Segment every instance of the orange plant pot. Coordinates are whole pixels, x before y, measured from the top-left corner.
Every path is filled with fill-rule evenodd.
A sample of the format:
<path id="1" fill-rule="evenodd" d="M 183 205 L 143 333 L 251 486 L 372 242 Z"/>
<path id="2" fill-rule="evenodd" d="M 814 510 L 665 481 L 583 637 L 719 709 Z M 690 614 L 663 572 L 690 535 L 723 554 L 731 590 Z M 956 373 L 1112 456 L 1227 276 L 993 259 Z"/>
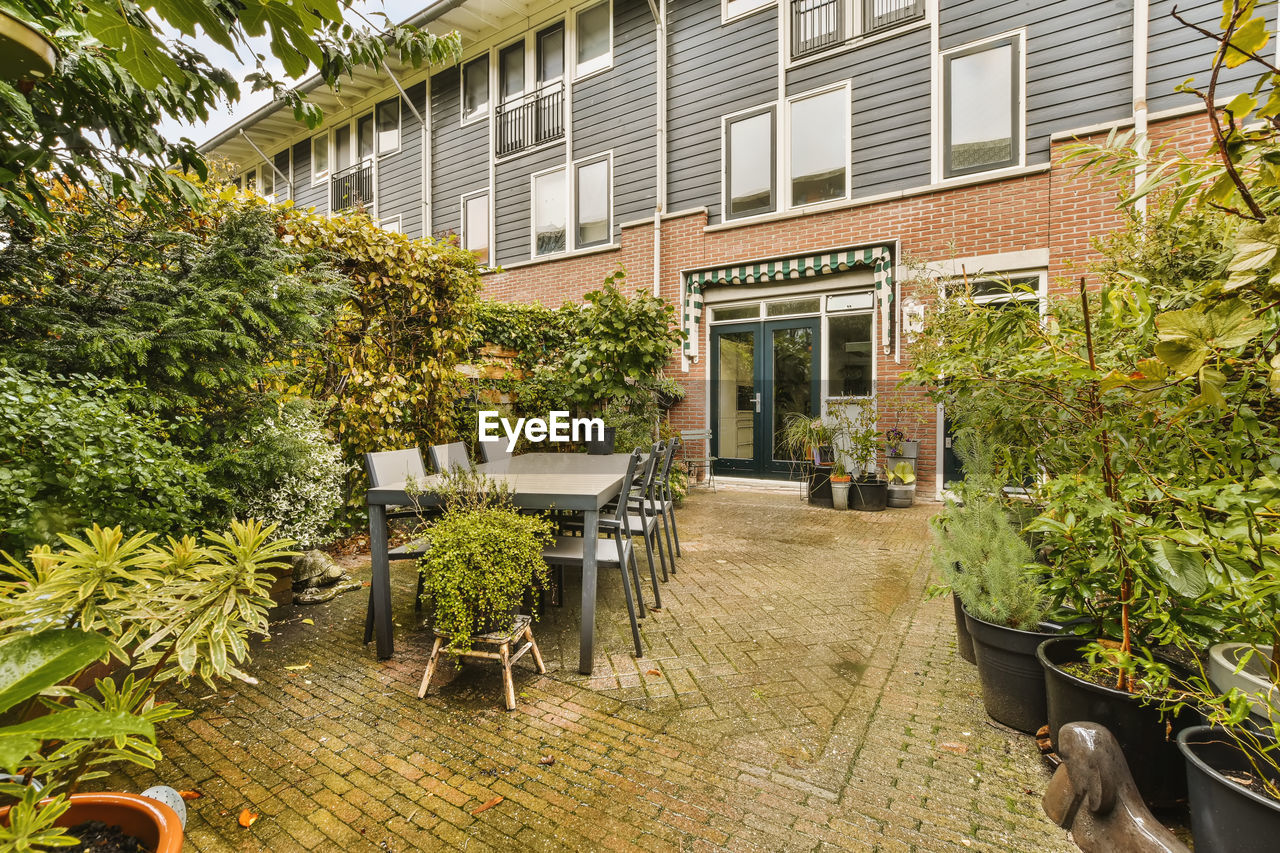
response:
<path id="1" fill-rule="evenodd" d="M 70 795 L 71 806 L 56 822 L 57 826 L 70 827 L 89 821 L 99 821 L 109 826 L 118 826 L 125 833 L 134 837 L 145 847 L 157 853 L 180 853 L 183 847 L 184 830 L 180 819 L 175 811 L 163 803 L 136 795 L 124 793 L 83 793 Z M 0 822 L 7 822 L 9 806 L 0 807 Z"/>

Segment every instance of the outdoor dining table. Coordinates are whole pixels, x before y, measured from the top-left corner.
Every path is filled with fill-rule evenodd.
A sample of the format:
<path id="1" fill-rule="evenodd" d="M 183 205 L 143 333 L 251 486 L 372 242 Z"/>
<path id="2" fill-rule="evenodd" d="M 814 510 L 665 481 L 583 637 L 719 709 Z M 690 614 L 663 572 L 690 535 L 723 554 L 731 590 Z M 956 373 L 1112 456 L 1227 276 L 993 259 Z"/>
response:
<path id="1" fill-rule="evenodd" d="M 600 510 L 621 492 L 630 454 L 591 455 L 568 453 L 527 453 L 504 460 L 475 465 L 477 471 L 510 488 L 512 501 L 516 507 L 541 510 L 554 509 L 582 512 L 585 542 L 583 564 L 579 673 L 591 674 L 593 659 L 594 622 L 597 582 L 597 547 Z M 371 594 L 374 632 L 378 658 L 387 659 L 394 653 L 388 545 L 387 507 L 414 505 L 425 508 L 439 505 L 439 497 L 427 490 L 441 481 L 439 473 L 422 478 L 410 497 L 403 482 L 390 484 L 367 490 L 372 570 Z"/>

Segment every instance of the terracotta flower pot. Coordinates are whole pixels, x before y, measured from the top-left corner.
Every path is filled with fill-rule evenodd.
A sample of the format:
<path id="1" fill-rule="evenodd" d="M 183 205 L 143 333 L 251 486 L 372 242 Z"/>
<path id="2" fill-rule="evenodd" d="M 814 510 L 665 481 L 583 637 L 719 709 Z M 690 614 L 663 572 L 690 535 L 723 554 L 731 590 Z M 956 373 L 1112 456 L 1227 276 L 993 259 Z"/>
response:
<path id="1" fill-rule="evenodd" d="M 182 823 L 176 812 L 168 806 L 155 800 L 132 794 L 111 792 L 107 793 L 86 793 L 70 795 L 71 806 L 56 822 L 57 826 L 70 827 L 90 821 L 99 821 L 110 826 L 118 826 L 123 832 L 136 838 L 144 847 L 157 853 L 179 853 L 183 848 L 184 833 Z M 7 823 L 9 806 L 0 807 L 0 822 Z"/>

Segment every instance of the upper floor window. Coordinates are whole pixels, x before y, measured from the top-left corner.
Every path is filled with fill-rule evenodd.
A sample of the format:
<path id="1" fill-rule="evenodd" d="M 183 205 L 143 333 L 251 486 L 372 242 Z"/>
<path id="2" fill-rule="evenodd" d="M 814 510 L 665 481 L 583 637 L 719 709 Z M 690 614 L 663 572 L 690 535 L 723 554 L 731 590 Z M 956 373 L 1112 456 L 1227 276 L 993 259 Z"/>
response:
<path id="1" fill-rule="evenodd" d="M 532 177 L 533 238 L 533 255 L 538 256 L 564 252 L 567 248 L 567 200 L 565 182 L 565 168 L 558 168 Z"/>
<path id="2" fill-rule="evenodd" d="M 851 147 L 850 142 L 850 94 L 847 87 L 793 99 L 789 101 L 789 173 L 791 197 L 790 202 L 793 207 L 820 202 L 847 198 L 849 182 L 848 177 Z"/>
<path id="3" fill-rule="evenodd" d="M 374 127 L 374 117 L 371 113 L 363 116 L 357 121 L 357 148 L 359 160 L 364 161 L 373 157 L 375 140 Z"/>
<path id="4" fill-rule="evenodd" d="M 774 0 L 722 0 L 722 20 L 727 21 L 738 18 L 767 7 L 774 5 Z"/>
<path id="5" fill-rule="evenodd" d="M 523 40 L 503 49 L 499 54 L 498 62 L 499 68 L 499 94 L 501 101 L 505 103 L 523 96 L 524 91 L 525 71 L 525 46 Z"/>
<path id="6" fill-rule="evenodd" d="M 943 177 L 952 177 L 1017 165 L 1021 155 L 1022 116 L 1020 38 L 1013 36 L 955 50 L 943 56 Z"/>
<path id="7" fill-rule="evenodd" d="M 326 132 L 312 138 L 312 144 L 311 171 L 313 184 L 329 176 L 329 134 Z"/>
<path id="8" fill-rule="evenodd" d="M 796 58 L 819 52 L 825 49 L 843 44 L 851 37 L 865 36 L 923 19 L 925 14 L 925 0 L 790 0 L 791 56 Z"/>
<path id="9" fill-rule="evenodd" d="M 607 157 L 575 164 L 575 248 L 582 248 L 610 243 L 611 237 L 610 195 L 610 160 Z"/>
<path id="10" fill-rule="evenodd" d="M 377 151 L 379 155 L 391 153 L 399 149 L 401 132 L 401 98 L 395 98 L 378 104 L 375 111 L 377 136 Z"/>
<path id="11" fill-rule="evenodd" d="M 489 194 L 485 191 L 462 197 L 462 247 L 474 254 L 480 263 L 488 264 L 490 255 Z"/>
<path id="12" fill-rule="evenodd" d="M 582 77 L 610 67 L 612 60 L 612 43 L 611 0 L 605 1 L 578 11 L 576 18 L 576 77 Z"/>
<path id="13" fill-rule="evenodd" d="M 489 59 L 487 54 L 465 64 L 462 73 L 462 118 L 464 122 L 487 115 L 489 105 Z"/>
<path id="14" fill-rule="evenodd" d="M 776 158 L 775 153 L 776 125 L 776 110 L 771 106 L 754 113 L 727 119 L 725 129 L 725 218 L 734 218 L 770 212 L 776 210 Z"/>

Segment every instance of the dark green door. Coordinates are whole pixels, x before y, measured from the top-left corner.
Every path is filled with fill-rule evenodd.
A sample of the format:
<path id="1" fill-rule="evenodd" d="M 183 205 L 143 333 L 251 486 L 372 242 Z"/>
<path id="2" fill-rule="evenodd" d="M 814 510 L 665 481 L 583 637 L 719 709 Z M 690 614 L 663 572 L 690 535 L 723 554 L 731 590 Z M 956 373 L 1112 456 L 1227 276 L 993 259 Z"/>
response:
<path id="1" fill-rule="evenodd" d="M 711 408 L 713 447 L 717 472 L 752 476 L 781 477 L 793 475 L 795 464 L 780 448 L 781 431 L 788 415 L 795 412 L 815 417 L 819 411 L 819 319 L 811 318 L 713 327 L 711 338 Z"/>

